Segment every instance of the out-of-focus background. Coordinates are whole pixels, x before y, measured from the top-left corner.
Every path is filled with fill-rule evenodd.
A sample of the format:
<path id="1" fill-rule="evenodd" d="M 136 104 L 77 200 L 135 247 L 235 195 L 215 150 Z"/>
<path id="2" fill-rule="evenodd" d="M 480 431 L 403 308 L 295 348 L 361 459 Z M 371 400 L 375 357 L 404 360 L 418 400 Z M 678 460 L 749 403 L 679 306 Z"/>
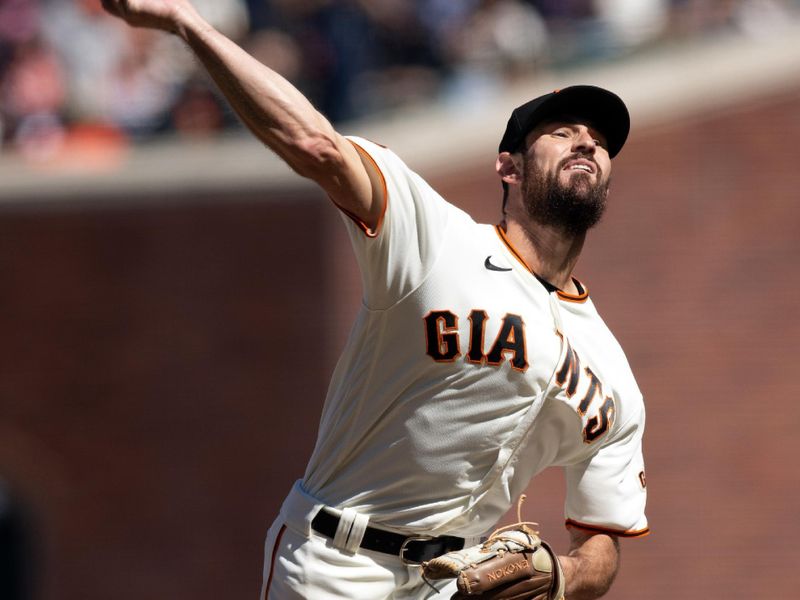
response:
<path id="1" fill-rule="evenodd" d="M 359 302 L 359 280 L 339 216 L 319 190 L 295 177 L 246 133 L 180 43 L 164 35 L 128 28 L 104 15 L 97 0 L 0 0 L 0 599 L 5 600 L 104 600 L 257 598 L 265 530 L 311 451 L 326 384 Z M 591 237 L 577 272 L 625 348 L 646 397 L 650 537 L 623 541 L 623 570 L 608 598 L 619 600 L 800 598 L 800 518 L 798 366 L 800 284 L 796 262 L 800 249 L 800 2 L 789 0 L 203 0 L 200 11 L 258 58 L 287 76 L 346 133 L 362 135 L 391 146 L 450 200 L 488 223 L 499 220 L 500 188 L 493 167 L 497 143 L 511 109 L 537 94 L 577 82 L 611 87 L 628 102 L 634 123 L 630 141 L 617 160 L 609 215 Z M 530 489 L 525 512 L 563 552 L 563 483 L 558 471 L 547 471 Z"/>

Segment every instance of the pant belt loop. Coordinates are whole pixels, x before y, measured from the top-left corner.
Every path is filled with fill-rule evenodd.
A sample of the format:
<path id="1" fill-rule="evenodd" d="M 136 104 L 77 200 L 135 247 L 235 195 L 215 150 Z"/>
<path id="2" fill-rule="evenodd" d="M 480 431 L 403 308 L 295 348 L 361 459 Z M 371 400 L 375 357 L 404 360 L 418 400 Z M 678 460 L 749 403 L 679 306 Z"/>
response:
<path id="1" fill-rule="evenodd" d="M 353 553 L 357 552 L 361 544 L 367 527 L 369 522 L 369 516 L 361 514 L 356 514 L 347 544 L 347 550 Z"/>
<path id="2" fill-rule="evenodd" d="M 333 541 L 334 547 L 350 554 L 355 554 L 359 548 L 365 531 L 369 521 L 369 516 L 361 514 L 351 508 L 344 508 L 341 513 L 338 525 Z"/>

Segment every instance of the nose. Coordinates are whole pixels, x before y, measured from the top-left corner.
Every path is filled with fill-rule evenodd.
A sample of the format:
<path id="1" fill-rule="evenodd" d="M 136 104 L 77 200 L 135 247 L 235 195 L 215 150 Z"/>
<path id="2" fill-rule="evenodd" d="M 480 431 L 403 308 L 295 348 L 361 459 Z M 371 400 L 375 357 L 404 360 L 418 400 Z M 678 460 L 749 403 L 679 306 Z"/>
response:
<path id="1" fill-rule="evenodd" d="M 588 154 L 592 154 L 596 151 L 597 142 L 586 127 L 580 127 L 574 139 L 573 146 L 574 151 Z"/>

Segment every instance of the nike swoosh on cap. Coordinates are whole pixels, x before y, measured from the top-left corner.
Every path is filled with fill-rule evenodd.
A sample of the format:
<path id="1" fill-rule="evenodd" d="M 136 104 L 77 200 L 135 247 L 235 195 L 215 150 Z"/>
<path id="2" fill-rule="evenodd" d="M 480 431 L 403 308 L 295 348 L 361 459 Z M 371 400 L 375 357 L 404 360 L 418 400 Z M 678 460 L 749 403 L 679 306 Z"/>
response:
<path id="1" fill-rule="evenodd" d="M 488 255 L 485 260 L 484 265 L 487 270 L 503 272 L 512 270 L 511 268 L 501 267 L 496 265 L 491 262 L 491 255 Z"/>

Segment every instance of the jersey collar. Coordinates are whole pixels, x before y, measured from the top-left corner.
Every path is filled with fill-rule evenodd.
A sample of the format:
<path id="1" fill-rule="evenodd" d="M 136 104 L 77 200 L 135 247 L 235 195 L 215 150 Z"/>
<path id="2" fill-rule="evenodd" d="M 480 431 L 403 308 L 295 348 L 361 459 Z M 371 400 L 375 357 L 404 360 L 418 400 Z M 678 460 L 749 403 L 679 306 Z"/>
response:
<path id="1" fill-rule="evenodd" d="M 565 301 L 579 303 L 586 302 L 589 296 L 588 289 L 576 278 L 572 278 L 579 292 L 578 294 L 571 294 L 563 291 L 545 280 L 535 273 L 514 247 L 508 238 L 501 224 L 497 224 L 494 228 L 501 240 L 511 253 L 520 263 L 525 269 L 529 272 L 551 293 L 555 292 L 558 298 Z"/>

